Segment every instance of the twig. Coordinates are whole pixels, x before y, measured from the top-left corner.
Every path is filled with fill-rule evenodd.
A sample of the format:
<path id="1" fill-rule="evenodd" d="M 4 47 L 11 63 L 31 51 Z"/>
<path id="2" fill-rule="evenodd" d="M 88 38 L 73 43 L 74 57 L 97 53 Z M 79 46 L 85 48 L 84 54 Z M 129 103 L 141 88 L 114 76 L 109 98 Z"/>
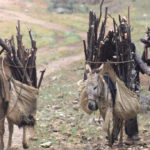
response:
<path id="1" fill-rule="evenodd" d="M 108 15 L 112 20 L 115 19 L 111 16 L 112 15 L 108 13 Z M 118 25 L 115 20 L 115 24 L 117 27 L 118 29 Z"/>
<path id="2" fill-rule="evenodd" d="M 37 41 L 33 40 L 32 34 L 30 29 L 29 32 L 29 34 L 31 42 L 32 49 L 31 54 L 32 54 L 30 59 L 29 64 L 31 66 L 35 66 L 35 68 L 31 69 L 29 72 L 30 79 L 34 82 L 31 84 L 35 87 L 37 87 L 37 80 L 36 65 L 36 53 L 37 51 L 36 42 Z"/>
<path id="3" fill-rule="evenodd" d="M 128 6 L 128 22 L 129 28 L 131 24 L 130 23 L 130 6 Z"/>
<path id="4" fill-rule="evenodd" d="M 41 73 L 40 79 L 38 85 L 38 90 L 40 88 L 44 75 L 44 74 L 46 70 L 46 67 L 44 70 L 40 71 Z"/>
<path id="5" fill-rule="evenodd" d="M 98 21 L 97 28 L 98 28 L 101 21 L 102 15 L 102 8 L 104 1 L 105 0 L 102 0 L 100 4 L 100 15 Z"/>
<path id="6" fill-rule="evenodd" d="M 83 42 L 84 49 L 85 57 L 86 61 L 87 60 L 87 56 L 86 47 L 86 43 L 84 39 Z"/>
<path id="7" fill-rule="evenodd" d="M 102 23 L 101 29 L 98 41 L 99 44 L 99 42 L 104 40 L 105 32 L 107 19 L 108 8 L 106 6 L 105 11 L 105 18 L 103 22 Z"/>

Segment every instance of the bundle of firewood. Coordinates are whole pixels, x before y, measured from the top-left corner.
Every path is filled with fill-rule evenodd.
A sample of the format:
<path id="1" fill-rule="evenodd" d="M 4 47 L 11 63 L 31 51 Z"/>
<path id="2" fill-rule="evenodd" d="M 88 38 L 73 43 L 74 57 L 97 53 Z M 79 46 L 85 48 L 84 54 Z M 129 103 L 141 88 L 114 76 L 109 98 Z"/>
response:
<path id="1" fill-rule="evenodd" d="M 117 24 L 115 20 L 108 12 L 108 8 L 106 6 L 105 11 L 104 19 L 102 22 L 102 7 L 104 0 L 102 0 L 100 6 L 100 14 L 98 18 L 96 16 L 94 12 L 92 11 L 89 12 L 89 28 L 87 34 L 87 44 L 84 39 L 83 43 L 84 45 L 84 50 L 86 63 L 88 63 L 91 67 L 92 68 L 96 68 L 100 66 L 102 64 L 99 62 L 116 61 L 114 62 L 119 61 L 117 62 L 123 61 L 122 56 L 125 51 L 125 49 L 129 49 L 131 41 L 130 24 L 129 19 L 127 20 L 119 15 L 119 25 Z M 112 20 L 113 18 L 113 30 L 109 30 L 107 34 L 106 33 L 106 27 L 107 19 L 109 16 Z M 128 18 L 130 17 L 128 14 Z M 125 47 L 123 47 L 124 45 L 125 43 Z M 123 59 L 126 60 L 128 59 Z"/>
<path id="2" fill-rule="evenodd" d="M 92 11 L 89 12 L 89 28 L 87 34 L 87 42 L 83 40 L 85 59 L 86 64 L 89 64 L 92 69 L 97 68 L 103 63 L 111 63 L 114 67 L 115 71 L 121 80 L 123 80 L 130 89 L 132 89 L 132 85 L 133 78 L 137 75 L 132 75 L 133 70 L 135 70 L 136 65 L 134 64 L 138 64 L 142 72 L 148 75 L 150 75 L 150 68 L 147 67 L 141 59 L 136 50 L 134 43 L 132 43 L 131 35 L 130 16 L 130 7 L 128 7 L 128 14 L 127 18 L 125 17 L 118 16 L 119 20 L 118 22 L 110 15 L 107 8 L 105 8 L 105 12 L 104 19 L 102 22 L 102 8 L 104 0 L 102 0 L 100 4 L 100 14 L 98 18 L 96 16 L 94 12 Z M 107 18 L 110 17 L 113 21 L 113 30 L 109 30 L 107 34 L 106 33 L 106 28 Z M 86 78 L 86 76 L 83 77 Z M 86 70 L 85 73 L 86 75 Z"/>
<path id="3" fill-rule="evenodd" d="M 128 84 L 131 84 L 131 80 L 133 80 L 128 77 L 131 77 L 131 70 L 135 70 L 135 66 L 133 62 L 133 56 L 134 58 L 133 52 L 135 52 L 133 45 L 135 45 L 131 43 L 130 18 L 130 12 L 128 8 L 128 19 L 125 18 L 127 17 L 121 17 L 119 14 L 119 20 L 117 25 L 117 23 L 113 17 L 108 13 L 108 9 L 106 7 L 105 10 L 104 20 L 102 22 L 102 7 L 104 0 L 102 0 L 100 6 L 100 14 L 98 19 L 94 13 L 95 12 L 90 11 L 89 16 L 89 28 L 87 34 L 87 44 L 84 40 L 84 50 L 86 62 L 90 65 L 92 69 L 97 68 L 103 63 L 110 63 L 115 64 L 114 68 L 120 79 L 122 80 L 130 87 Z M 113 21 L 113 30 L 109 30 L 107 34 L 105 34 L 106 32 L 106 28 L 107 18 L 110 17 Z"/>
<path id="4" fill-rule="evenodd" d="M 14 79 L 15 79 L 21 82 L 34 87 L 37 88 L 39 88 L 42 80 L 44 71 L 42 73 L 39 83 L 39 85 L 37 85 L 37 81 L 36 56 L 37 49 L 36 45 L 36 41 L 33 39 L 31 30 L 29 30 L 29 35 L 31 42 L 31 47 L 30 49 L 26 49 L 23 44 L 22 40 L 22 36 L 20 32 L 20 21 L 18 21 L 18 24 L 16 28 L 17 30 L 17 34 L 16 38 L 17 42 L 17 49 L 15 45 L 14 37 L 12 36 L 10 40 L 7 40 L 3 41 L 0 37 L 0 45 L 2 48 L 1 52 L 0 53 L 1 54 L 4 52 L 6 52 L 6 60 L 7 64 L 10 68 Z"/>
<path id="5" fill-rule="evenodd" d="M 84 42 L 83 40 L 84 48 L 85 58 L 88 63 L 89 63 L 92 68 L 95 68 L 95 66 L 98 66 L 89 62 L 97 62 L 99 60 L 100 54 L 100 50 L 102 45 L 102 41 L 104 40 L 106 25 L 107 19 L 107 9 L 106 7 L 105 14 L 105 18 L 103 22 L 102 23 L 99 35 L 98 34 L 99 26 L 101 22 L 102 14 L 102 7 L 104 0 L 102 0 L 102 1 L 100 5 L 100 16 L 97 18 L 95 13 L 92 11 L 89 12 L 89 28 L 87 34 L 87 45 L 84 39 Z"/>

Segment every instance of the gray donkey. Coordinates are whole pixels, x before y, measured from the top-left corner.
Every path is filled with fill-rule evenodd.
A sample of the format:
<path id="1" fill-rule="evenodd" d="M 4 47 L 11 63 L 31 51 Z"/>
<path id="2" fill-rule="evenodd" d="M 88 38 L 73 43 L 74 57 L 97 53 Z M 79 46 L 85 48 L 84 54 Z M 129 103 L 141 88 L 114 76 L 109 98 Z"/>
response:
<path id="1" fill-rule="evenodd" d="M 120 131 L 120 133 L 119 146 L 122 146 L 123 128 L 123 120 L 120 120 L 114 112 L 114 106 L 113 108 L 115 101 L 115 93 L 112 95 L 111 88 L 109 85 L 109 84 L 113 84 L 109 77 L 106 74 L 105 76 L 101 75 L 101 68 L 100 68 L 96 70 L 90 70 L 92 69 L 88 66 L 86 66 L 86 71 L 90 73 L 87 73 L 86 90 L 87 95 L 88 99 L 88 109 L 94 111 L 98 110 L 99 109 L 101 115 L 104 120 L 104 129 L 107 133 L 109 142 L 109 145 L 112 146 Z M 112 117 L 113 119 L 113 128 L 111 132 L 110 130 L 110 121 Z M 112 90 L 115 92 L 114 86 Z M 120 128 L 121 129 L 121 133 L 120 130 Z"/>

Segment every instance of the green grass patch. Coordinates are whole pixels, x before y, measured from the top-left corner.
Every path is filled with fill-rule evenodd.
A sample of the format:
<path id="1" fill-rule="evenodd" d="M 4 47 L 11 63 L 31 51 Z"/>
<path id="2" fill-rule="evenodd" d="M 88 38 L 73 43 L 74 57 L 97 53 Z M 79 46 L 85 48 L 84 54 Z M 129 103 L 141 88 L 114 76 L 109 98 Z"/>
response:
<path id="1" fill-rule="evenodd" d="M 30 48 L 31 46 L 30 38 L 29 35 L 28 30 L 31 29 L 32 31 L 33 38 L 37 41 L 37 46 L 38 48 L 41 47 L 48 45 L 52 45 L 56 41 L 55 39 L 57 35 L 57 33 L 56 32 L 40 26 L 38 25 L 27 24 L 21 23 L 21 33 L 23 36 L 23 44 L 24 44 L 26 48 Z M 0 28 L 4 30 L 1 30 L 0 32 L 0 36 L 4 39 L 9 39 L 12 35 L 16 36 L 16 24 L 18 24 L 14 22 L 10 22 L 4 21 L 6 22 L 0 22 Z"/>
<path id="2" fill-rule="evenodd" d="M 66 46 L 66 50 L 58 51 L 53 50 L 53 51 L 46 53 L 45 54 L 40 56 L 40 57 L 37 58 L 37 66 L 39 66 L 43 64 L 50 63 L 50 62 L 58 59 L 61 58 L 68 56 L 74 55 L 77 54 L 82 51 L 82 48 L 78 48 L 71 50 L 67 49 L 67 48 Z"/>
<path id="3" fill-rule="evenodd" d="M 76 34 L 72 33 L 66 33 L 65 35 L 65 39 L 63 43 L 63 45 L 68 45 L 78 43 L 82 40 L 80 36 Z"/>
<path id="4" fill-rule="evenodd" d="M 78 43 L 81 41 L 81 37 L 75 33 L 69 33 L 65 31 L 63 32 L 57 32 L 53 30 L 53 31 L 51 30 L 38 25 L 23 23 L 21 23 L 21 33 L 23 36 L 23 43 L 26 49 L 31 47 L 31 43 L 29 35 L 28 30 L 31 29 L 33 38 L 36 40 L 38 49 L 39 48 L 42 47 L 49 45 L 48 46 L 52 48 L 57 47 L 73 44 Z M 3 21 L 5 22 L 0 22 L 0 28 L 4 30 L 1 30 L 0 32 L 0 36 L 4 39 L 9 39 L 12 35 L 16 36 L 16 28 L 17 22 L 13 22 Z M 52 55 L 52 60 L 55 60 L 55 55 L 56 54 Z M 62 38 L 59 40 L 56 39 L 60 37 Z M 48 59 L 50 58 L 45 58 Z"/>

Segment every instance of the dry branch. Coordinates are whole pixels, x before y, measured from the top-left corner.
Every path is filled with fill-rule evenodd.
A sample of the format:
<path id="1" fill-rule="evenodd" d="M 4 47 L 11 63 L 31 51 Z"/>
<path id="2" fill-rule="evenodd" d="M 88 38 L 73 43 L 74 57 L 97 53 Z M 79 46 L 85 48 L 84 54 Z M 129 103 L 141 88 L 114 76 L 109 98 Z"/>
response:
<path id="1" fill-rule="evenodd" d="M 31 32 L 31 30 L 29 30 L 29 35 L 31 42 L 31 49 L 25 49 L 22 42 L 22 36 L 20 30 L 20 22 L 19 20 L 16 28 L 17 32 L 16 40 L 17 38 L 17 50 L 16 52 L 14 39 L 13 35 L 12 38 L 10 40 L 6 40 L 5 43 L 0 37 L 0 46 L 2 47 L 2 51 L 1 49 L 0 53 L 4 52 L 4 50 L 6 50 L 6 54 L 7 62 L 10 67 L 12 74 L 15 79 L 32 86 L 36 88 L 37 88 L 37 78 L 36 61 L 36 51 L 37 53 L 36 41 L 34 40 L 33 39 Z M 44 75 L 44 73 L 42 73 L 42 76 L 39 82 L 39 87 L 41 83 Z"/>
<path id="2" fill-rule="evenodd" d="M 43 78 L 45 71 L 47 70 L 45 69 L 41 71 L 41 74 L 40 79 L 38 85 L 38 90 L 40 88 Z"/>
<path id="3" fill-rule="evenodd" d="M 146 64 L 145 66 L 145 63 L 141 60 L 140 56 L 136 53 L 135 54 L 135 59 L 138 64 L 139 65 L 141 70 L 142 70 L 142 72 L 150 76 L 150 69 L 149 66 L 148 68 Z"/>
<path id="4" fill-rule="evenodd" d="M 102 15 L 102 8 L 104 1 L 105 0 L 102 0 L 100 4 L 100 14 L 98 20 L 97 27 L 97 31 L 99 26 L 99 25 L 101 21 Z"/>
<path id="5" fill-rule="evenodd" d="M 34 40 L 33 39 L 31 30 L 29 30 L 29 34 L 31 42 L 32 49 L 31 52 L 31 56 L 29 60 L 29 68 L 31 65 L 32 69 L 29 70 L 29 75 L 32 81 L 33 81 L 32 85 L 35 87 L 37 87 L 37 80 L 36 65 L 36 51 L 37 53 L 36 41 Z"/>

